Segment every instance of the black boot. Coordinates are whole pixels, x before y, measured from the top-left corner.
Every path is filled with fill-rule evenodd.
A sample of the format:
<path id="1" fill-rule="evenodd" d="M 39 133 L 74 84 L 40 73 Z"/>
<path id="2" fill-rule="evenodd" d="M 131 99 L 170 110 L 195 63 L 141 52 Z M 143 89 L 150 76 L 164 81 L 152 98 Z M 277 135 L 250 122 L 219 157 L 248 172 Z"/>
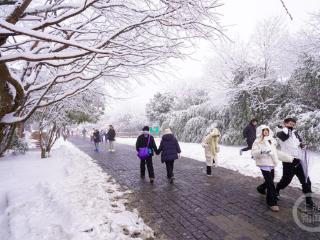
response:
<path id="1" fill-rule="evenodd" d="M 278 185 L 276 185 L 276 195 L 278 199 L 280 196 L 280 188 L 279 190 Z"/>
<path id="2" fill-rule="evenodd" d="M 261 186 L 259 186 L 256 188 L 259 193 L 265 195 L 266 193 L 266 189 L 264 188 L 260 185 Z"/>
<path id="3" fill-rule="evenodd" d="M 306 208 L 315 212 L 320 212 L 320 206 L 316 206 L 318 205 L 314 203 L 312 199 L 312 197 L 306 197 Z"/>
<path id="4" fill-rule="evenodd" d="M 211 166 L 207 166 L 207 176 L 211 176 L 212 172 L 211 170 Z"/>

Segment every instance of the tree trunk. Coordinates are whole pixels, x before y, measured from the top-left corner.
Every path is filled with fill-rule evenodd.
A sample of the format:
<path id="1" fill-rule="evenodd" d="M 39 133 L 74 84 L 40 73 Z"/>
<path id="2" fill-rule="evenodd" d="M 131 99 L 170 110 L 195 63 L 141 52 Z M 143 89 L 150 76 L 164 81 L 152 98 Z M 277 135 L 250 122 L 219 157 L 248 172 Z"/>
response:
<path id="1" fill-rule="evenodd" d="M 24 0 L 21 4 L 17 4 L 17 5 L 11 14 L 10 14 L 6 17 L 6 21 L 12 24 L 16 24 L 19 20 L 22 15 L 23 15 L 25 11 L 32 1 L 33 0 Z M 0 37 L 0 46 L 4 44 L 5 44 L 6 41 L 8 37 L 9 36 L 5 35 Z"/>
<path id="2" fill-rule="evenodd" d="M 11 140 L 15 130 L 16 126 L 15 124 L 7 124 L 1 123 L 1 119 L 7 114 L 14 111 L 21 105 L 24 98 L 24 93 L 23 89 L 15 79 L 13 79 L 5 63 L 1 63 L 0 66 L 0 158 L 10 145 Z M 18 4 L 15 8 L 6 18 L 6 21 L 12 24 L 16 24 L 19 20 L 19 18 L 23 15 L 25 11 L 32 1 L 33 0 L 25 0 Z M 2 35 L 0 38 L 0 47 L 7 42 L 9 35 Z M 14 99 L 9 87 L 9 83 L 15 88 L 16 92 L 16 98 Z"/>
<path id="3" fill-rule="evenodd" d="M 6 125 L 0 124 L 0 157 L 2 157 L 3 156 L 5 152 L 10 146 L 11 141 L 14 134 L 15 129 L 15 125 Z"/>
<path id="4" fill-rule="evenodd" d="M 45 148 L 41 148 L 41 158 L 46 158 L 46 149 Z"/>
<path id="5" fill-rule="evenodd" d="M 43 132 L 41 128 L 39 131 L 39 132 L 40 150 L 41 148 L 41 158 L 46 158 L 46 150 L 45 137 L 46 137 Z"/>

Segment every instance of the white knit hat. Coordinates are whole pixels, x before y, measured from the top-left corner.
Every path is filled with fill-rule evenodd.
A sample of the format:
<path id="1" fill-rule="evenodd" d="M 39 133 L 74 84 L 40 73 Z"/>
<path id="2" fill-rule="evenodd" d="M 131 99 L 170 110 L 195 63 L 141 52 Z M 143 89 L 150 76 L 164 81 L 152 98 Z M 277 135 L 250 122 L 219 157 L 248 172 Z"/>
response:
<path id="1" fill-rule="evenodd" d="M 166 128 L 165 130 L 164 128 L 163 135 L 169 134 L 172 134 L 172 132 L 170 128 Z"/>

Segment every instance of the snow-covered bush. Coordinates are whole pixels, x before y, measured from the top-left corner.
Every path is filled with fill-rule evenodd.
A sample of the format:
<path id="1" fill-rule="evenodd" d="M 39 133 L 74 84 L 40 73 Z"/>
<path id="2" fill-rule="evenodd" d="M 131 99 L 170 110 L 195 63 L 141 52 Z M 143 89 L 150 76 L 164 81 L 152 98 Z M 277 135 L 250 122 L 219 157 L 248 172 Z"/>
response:
<path id="1" fill-rule="evenodd" d="M 26 141 L 23 140 L 25 139 L 20 138 L 15 134 L 14 134 L 11 141 L 10 148 L 12 150 L 14 154 L 20 153 L 24 154 L 28 149 L 28 145 Z"/>
<path id="2" fill-rule="evenodd" d="M 297 124 L 298 128 L 300 131 L 301 135 L 305 142 L 308 146 L 309 149 L 315 149 L 319 151 L 320 151 L 320 110 L 316 110 L 318 111 L 308 112 L 304 113 L 297 116 L 298 121 Z"/>
<path id="3" fill-rule="evenodd" d="M 153 122 L 158 123 L 161 125 L 164 120 L 165 122 L 166 115 L 169 111 L 170 112 L 173 106 L 174 97 L 169 93 L 156 93 L 146 106 L 146 115 L 150 122 Z"/>
<path id="4" fill-rule="evenodd" d="M 205 134 L 208 126 L 208 119 L 204 118 L 205 117 L 197 116 L 199 117 L 195 117 L 188 120 L 184 128 L 184 130 L 182 134 L 182 138 L 184 141 L 191 142 L 200 142 Z"/>

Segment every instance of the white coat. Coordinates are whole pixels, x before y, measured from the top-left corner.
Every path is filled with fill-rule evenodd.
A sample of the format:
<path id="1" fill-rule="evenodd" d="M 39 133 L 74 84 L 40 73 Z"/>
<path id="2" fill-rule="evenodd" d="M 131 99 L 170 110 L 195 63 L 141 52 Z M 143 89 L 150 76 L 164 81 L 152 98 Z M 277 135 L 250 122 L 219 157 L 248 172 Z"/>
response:
<path id="1" fill-rule="evenodd" d="M 294 158 L 294 157 L 286 153 L 281 151 L 276 148 L 277 144 L 277 142 L 272 136 L 272 132 L 268 126 L 264 125 L 263 125 L 258 128 L 257 134 L 257 138 L 253 144 L 252 151 L 252 155 L 256 162 L 257 167 L 258 166 L 268 166 L 273 167 L 277 166 L 277 165 L 279 161 L 288 162 L 292 162 Z M 262 129 L 269 129 L 269 136 L 264 138 L 262 138 Z M 267 152 L 267 151 L 270 151 L 269 155 L 262 152 Z"/>

